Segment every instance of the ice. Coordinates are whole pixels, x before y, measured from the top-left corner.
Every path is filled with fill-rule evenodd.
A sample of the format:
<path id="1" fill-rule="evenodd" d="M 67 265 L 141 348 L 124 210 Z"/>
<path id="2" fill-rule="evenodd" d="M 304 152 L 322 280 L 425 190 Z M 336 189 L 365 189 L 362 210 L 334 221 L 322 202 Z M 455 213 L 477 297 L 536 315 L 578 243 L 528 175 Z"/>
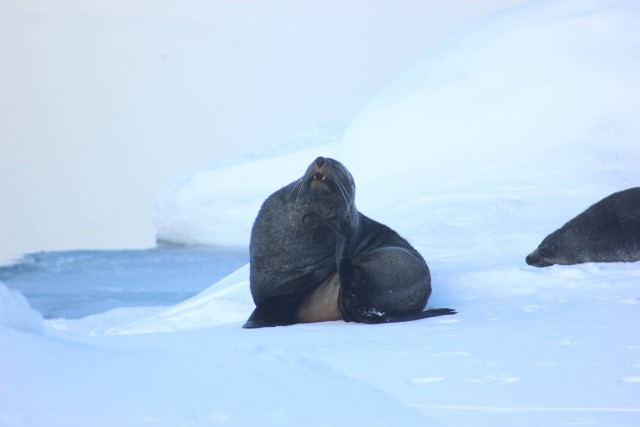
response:
<path id="1" fill-rule="evenodd" d="M 639 263 L 586 264 L 539 269 L 525 265 L 524 258 L 543 237 L 605 195 L 640 182 L 640 126 L 637 120 L 640 103 L 640 7 L 633 1 L 568 1 L 536 1 L 478 22 L 430 52 L 357 113 L 346 129 L 332 126 L 329 139 L 311 133 L 277 151 L 201 170 L 176 181 L 158 196 L 155 210 L 158 238 L 185 243 L 246 244 L 253 217 L 265 196 L 297 178 L 317 154 L 336 156 L 352 171 L 357 185 L 356 205 L 366 214 L 391 226 L 409 239 L 424 256 L 432 271 L 434 291 L 429 306 L 456 308 L 457 316 L 394 324 L 376 325 L 331 322 L 254 330 L 240 328 L 253 309 L 248 290 L 249 271 L 245 265 L 211 287 L 171 307 L 119 309 L 79 319 L 45 320 L 47 335 L 20 332 L 9 324 L 0 325 L 0 424 L 12 426 L 126 425 L 346 425 L 537 426 L 579 425 L 632 427 L 640 424 Z M 3 305 L 19 305 L 15 293 L 4 292 Z"/>
<path id="2" fill-rule="evenodd" d="M 172 305 L 191 297 L 244 264 L 248 261 L 248 253 L 246 249 L 214 247 L 178 247 L 164 246 L 147 250 L 75 251 L 44 252 L 26 255 L 12 266 L 0 267 L 0 279 L 10 287 L 18 289 L 27 297 L 34 308 L 43 314 L 45 318 L 79 318 L 113 309 L 141 306 L 163 306 Z"/>

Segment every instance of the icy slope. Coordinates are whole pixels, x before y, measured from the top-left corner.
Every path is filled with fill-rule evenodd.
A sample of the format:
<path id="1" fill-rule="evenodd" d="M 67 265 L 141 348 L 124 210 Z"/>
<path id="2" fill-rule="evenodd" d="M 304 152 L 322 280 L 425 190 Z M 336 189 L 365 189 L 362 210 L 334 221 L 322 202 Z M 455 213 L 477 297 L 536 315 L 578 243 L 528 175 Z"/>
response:
<path id="1" fill-rule="evenodd" d="M 427 54 L 357 114 L 341 139 L 341 127 L 330 128 L 330 137 L 307 135 L 309 148 L 282 155 L 198 172 L 176 183 L 158 196 L 155 211 L 158 238 L 189 243 L 246 244 L 253 217 L 264 197 L 299 176 L 316 155 L 337 156 L 354 174 L 358 188 L 358 205 L 362 211 L 383 220 L 408 202 L 425 197 L 429 210 L 405 212 L 402 218 L 428 227 L 450 218 L 450 209 L 459 207 L 462 214 L 498 216 L 523 207 L 519 232 L 534 230 L 541 235 L 610 192 L 637 185 L 640 181 L 640 121 L 636 120 L 640 105 L 640 27 L 636 26 L 640 14 L 635 2 L 540 1 L 488 17 Z M 488 218 L 477 218 L 493 228 L 501 223 Z M 328 139 L 339 142 L 337 152 L 333 145 L 317 145 Z M 491 207 L 492 212 L 484 212 L 478 204 Z M 414 225 L 401 229 L 414 233 Z M 445 219 L 438 213 L 445 209 Z"/>

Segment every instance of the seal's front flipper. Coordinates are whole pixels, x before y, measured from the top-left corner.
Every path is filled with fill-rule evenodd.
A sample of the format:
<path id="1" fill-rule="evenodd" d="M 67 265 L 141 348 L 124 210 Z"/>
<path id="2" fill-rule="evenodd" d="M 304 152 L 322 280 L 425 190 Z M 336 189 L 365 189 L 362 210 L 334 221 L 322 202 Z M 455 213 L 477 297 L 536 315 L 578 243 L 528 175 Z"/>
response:
<path id="1" fill-rule="evenodd" d="M 339 269 L 339 267 L 342 259 L 349 256 L 349 255 L 354 249 L 351 244 L 353 243 L 352 238 L 353 230 L 351 226 L 348 222 L 335 219 L 325 219 L 314 213 L 310 213 L 305 216 L 312 217 L 320 221 L 335 233 L 336 241 L 336 264 Z"/>
<path id="2" fill-rule="evenodd" d="M 297 314 L 299 305 L 306 296 L 307 292 L 304 293 L 285 295 L 274 297 L 257 306 L 249 318 L 242 327 L 247 329 L 291 325 L 297 323 Z"/>

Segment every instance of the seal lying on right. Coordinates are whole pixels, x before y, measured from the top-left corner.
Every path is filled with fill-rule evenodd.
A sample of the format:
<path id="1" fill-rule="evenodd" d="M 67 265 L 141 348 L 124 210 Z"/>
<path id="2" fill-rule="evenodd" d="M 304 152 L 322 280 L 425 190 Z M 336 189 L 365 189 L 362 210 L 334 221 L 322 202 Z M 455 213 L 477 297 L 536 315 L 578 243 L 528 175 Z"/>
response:
<path id="1" fill-rule="evenodd" d="M 567 265 L 591 262 L 631 262 L 640 261 L 640 186 L 615 193 L 599 201 L 571 220 L 559 229 L 547 236 L 540 244 L 537 249 L 526 257 L 527 264 L 538 267 L 543 267 L 559 264 Z"/>

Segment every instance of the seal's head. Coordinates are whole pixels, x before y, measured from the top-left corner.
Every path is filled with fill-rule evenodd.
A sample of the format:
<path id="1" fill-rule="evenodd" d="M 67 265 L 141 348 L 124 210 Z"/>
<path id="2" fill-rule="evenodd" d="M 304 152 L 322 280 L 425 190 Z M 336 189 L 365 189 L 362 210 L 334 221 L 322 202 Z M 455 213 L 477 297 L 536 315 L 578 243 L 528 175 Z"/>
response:
<path id="1" fill-rule="evenodd" d="M 300 207 L 309 206 L 314 206 L 315 210 L 320 210 L 314 213 L 326 218 L 333 216 L 338 212 L 342 212 L 346 218 L 354 211 L 355 184 L 352 176 L 345 166 L 332 158 L 318 157 L 310 164 L 302 178 L 298 181 L 300 186 L 297 197 L 304 203 Z M 323 213 L 325 213 L 333 212 L 333 215 L 327 216 Z"/>
<path id="2" fill-rule="evenodd" d="M 552 249 L 543 247 L 539 247 L 534 251 L 526 257 L 526 263 L 532 266 L 539 267 L 545 267 L 553 265 L 559 263 L 555 260 L 555 256 Z"/>
<path id="3" fill-rule="evenodd" d="M 598 243 L 592 239 L 593 236 L 579 226 L 574 225 L 574 220 L 546 237 L 535 250 L 526 257 L 526 263 L 532 266 L 539 267 L 548 267 L 556 264 L 563 265 L 571 265 L 590 261 L 588 254 L 589 251 L 598 249 Z"/>

